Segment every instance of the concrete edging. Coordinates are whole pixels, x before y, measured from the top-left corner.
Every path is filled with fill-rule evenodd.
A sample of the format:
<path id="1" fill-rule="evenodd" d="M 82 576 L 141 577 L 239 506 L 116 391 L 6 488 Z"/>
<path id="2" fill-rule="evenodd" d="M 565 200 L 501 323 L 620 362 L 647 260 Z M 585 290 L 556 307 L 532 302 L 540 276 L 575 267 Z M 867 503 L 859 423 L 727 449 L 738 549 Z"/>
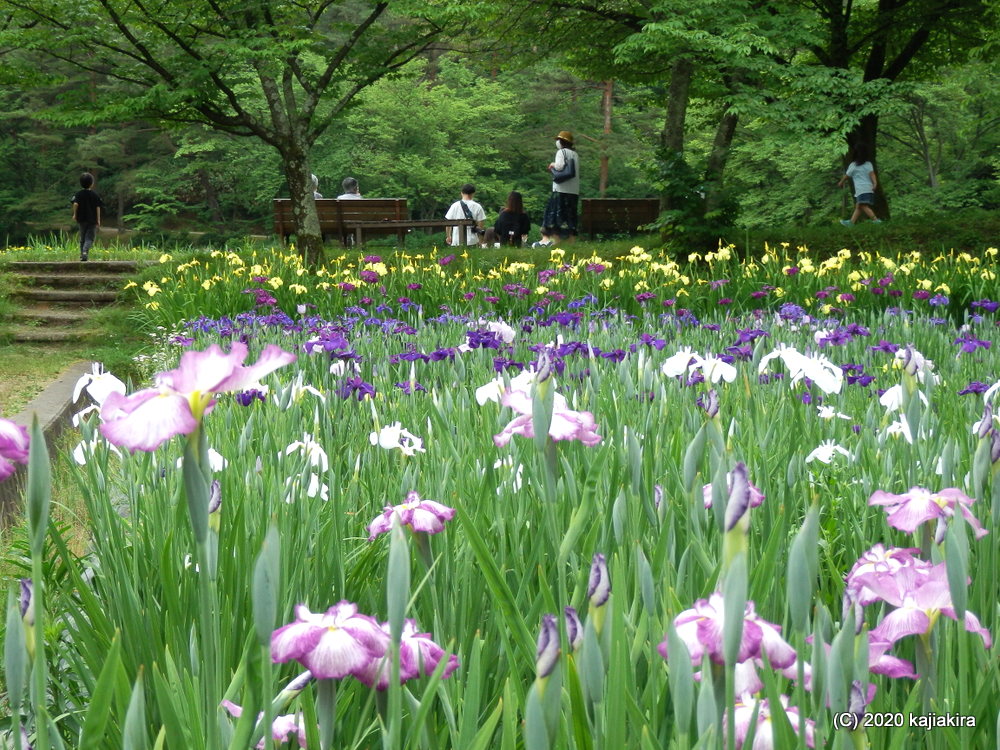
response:
<path id="1" fill-rule="evenodd" d="M 37 414 L 39 422 L 51 455 L 55 440 L 70 423 L 70 416 L 74 406 L 72 397 L 74 388 L 80 377 L 92 371 L 92 361 L 80 361 L 72 364 L 53 381 L 19 413 L 10 418 L 14 423 L 22 425 L 30 431 L 33 417 Z M 8 479 L 0 483 L 0 526 L 6 527 L 20 510 L 27 470 L 25 466 L 19 465 L 16 472 Z"/>

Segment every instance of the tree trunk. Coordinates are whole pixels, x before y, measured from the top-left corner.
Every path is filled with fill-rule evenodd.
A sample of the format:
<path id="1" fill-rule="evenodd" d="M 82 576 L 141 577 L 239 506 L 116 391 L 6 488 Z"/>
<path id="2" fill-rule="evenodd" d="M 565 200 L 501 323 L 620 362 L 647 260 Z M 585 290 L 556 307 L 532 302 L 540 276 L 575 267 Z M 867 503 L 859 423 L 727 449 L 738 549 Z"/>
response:
<path id="1" fill-rule="evenodd" d="M 217 193 L 206 169 L 198 169 L 197 172 L 205 197 L 206 203 L 211 213 L 211 220 L 221 228 L 224 222 L 222 215 Z"/>
<path id="2" fill-rule="evenodd" d="M 324 259 L 323 244 L 315 202 L 310 170 L 305 155 L 295 151 L 295 154 L 282 153 L 285 174 L 289 189 L 293 216 L 295 221 L 298 252 L 309 267 L 317 267 Z"/>
<path id="3" fill-rule="evenodd" d="M 609 165 L 608 144 L 612 130 L 613 80 L 608 80 L 603 83 L 602 108 L 604 118 L 603 139 L 601 148 L 599 182 L 599 194 L 601 198 L 605 197 L 609 176 Z"/>
<path id="4" fill-rule="evenodd" d="M 709 217 L 721 208 L 723 201 L 723 175 L 727 162 L 738 121 L 738 116 L 727 108 L 723 114 L 717 127 L 712 149 L 709 155 L 705 173 L 705 215 Z"/>
<path id="5" fill-rule="evenodd" d="M 664 123 L 660 136 L 660 144 L 665 156 L 675 156 L 680 159 L 684 149 L 684 133 L 687 107 L 689 99 L 689 90 L 694 71 L 694 63 L 686 57 L 680 57 L 673 62 Z M 674 208 L 670 195 L 660 195 L 660 212 Z"/>

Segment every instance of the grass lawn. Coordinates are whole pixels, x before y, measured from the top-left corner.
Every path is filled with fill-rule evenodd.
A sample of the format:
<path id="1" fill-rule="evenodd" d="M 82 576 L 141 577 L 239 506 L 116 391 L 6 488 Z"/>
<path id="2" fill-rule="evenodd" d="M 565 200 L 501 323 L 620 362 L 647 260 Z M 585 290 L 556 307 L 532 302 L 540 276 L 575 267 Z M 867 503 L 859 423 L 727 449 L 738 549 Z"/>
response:
<path id="1" fill-rule="evenodd" d="M 53 380 L 75 361 L 89 359 L 89 351 L 92 347 L 86 343 L 58 344 L 47 343 L 43 344 L 9 344 L 0 346 L 0 416 L 10 417 L 19 412 Z"/>

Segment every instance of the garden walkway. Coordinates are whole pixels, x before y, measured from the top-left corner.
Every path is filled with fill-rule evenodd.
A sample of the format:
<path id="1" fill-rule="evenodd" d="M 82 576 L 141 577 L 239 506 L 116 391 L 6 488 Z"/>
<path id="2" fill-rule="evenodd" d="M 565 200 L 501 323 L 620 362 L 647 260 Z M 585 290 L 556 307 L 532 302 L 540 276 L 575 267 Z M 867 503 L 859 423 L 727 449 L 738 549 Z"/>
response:
<path id="1" fill-rule="evenodd" d="M 13 296 L 18 304 L 12 315 L 13 321 L 5 325 L 6 331 L 14 342 L 53 342 L 76 341 L 92 332 L 88 323 L 91 315 L 97 308 L 114 303 L 127 277 L 136 273 L 140 264 L 134 261 L 45 262 L 34 261 L 11 262 L 7 269 L 21 281 Z"/>

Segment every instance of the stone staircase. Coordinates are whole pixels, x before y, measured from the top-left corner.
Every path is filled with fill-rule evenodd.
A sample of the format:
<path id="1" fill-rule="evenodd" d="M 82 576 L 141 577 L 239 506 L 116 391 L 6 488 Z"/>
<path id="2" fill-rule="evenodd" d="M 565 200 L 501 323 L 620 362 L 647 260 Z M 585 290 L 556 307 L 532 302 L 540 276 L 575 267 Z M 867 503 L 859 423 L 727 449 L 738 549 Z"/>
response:
<path id="1" fill-rule="evenodd" d="M 9 321 L 5 321 L 2 327 L 4 338 L 16 342 L 68 342 L 79 341 L 96 333 L 90 319 L 95 310 L 114 303 L 127 280 L 139 270 L 140 264 L 134 261 L 42 262 L 23 261 L 10 263 L 5 269 L 20 279 L 21 283 L 14 294 L 15 308 Z"/>

